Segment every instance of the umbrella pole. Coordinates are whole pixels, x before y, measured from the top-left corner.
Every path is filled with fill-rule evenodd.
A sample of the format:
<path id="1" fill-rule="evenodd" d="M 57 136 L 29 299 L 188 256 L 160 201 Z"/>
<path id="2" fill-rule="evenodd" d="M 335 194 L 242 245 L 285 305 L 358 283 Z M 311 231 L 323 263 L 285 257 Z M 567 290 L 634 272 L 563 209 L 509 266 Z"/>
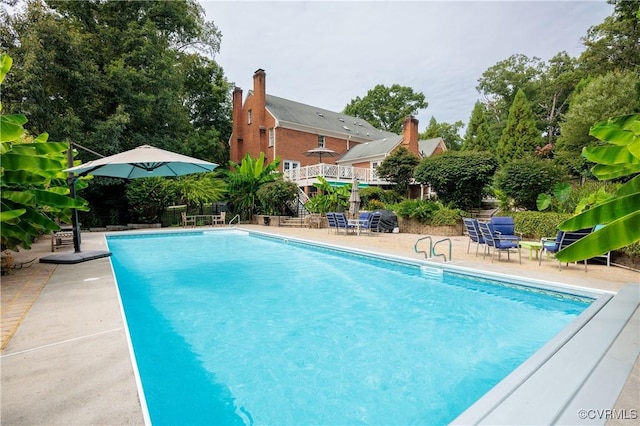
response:
<path id="1" fill-rule="evenodd" d="M 73 239 L 74 249 L 75 253 L 81 253 L 80 240 L 80 233 L 78 217 L 78 213 L 76 208 L 72 208 L 71 213 L 73 235 Z M 76 197 L 75 185 L 76 179 L 71 171 L 68 178 L 70 189 L 70 195 L 75 201 Z M 67 154 L 68 164 L 69 168 L 73 167 L 73 150 L 71 142 Z"/>

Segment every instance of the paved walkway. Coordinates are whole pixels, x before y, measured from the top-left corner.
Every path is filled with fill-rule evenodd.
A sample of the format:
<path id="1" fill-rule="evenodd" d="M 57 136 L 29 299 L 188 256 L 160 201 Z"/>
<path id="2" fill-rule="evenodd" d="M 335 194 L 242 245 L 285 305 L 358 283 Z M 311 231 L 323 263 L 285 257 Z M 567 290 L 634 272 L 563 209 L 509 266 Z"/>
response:
<path id="1" fill-rule="evenodd" d="M 50 240 L 45 238 L 34 244 L 32 250 L 15 253 L 15 263 L 23 267 L 2 278 L 2 406 L 0 424 L 140 424 L 144 421 L 137 393 L 135 373 L 131 363 L 119 302 L 108 259 L 100 259 L 76 265 L 53 265 L 29 261 L 50 254 Z M 467 253 L 467 237 L 452 237 L 452 263 L 471 268 L 614 292 L 628 284 L 640 284 L 640 274 L 636 271 L 590 263 L 586 274 L 583 265 L 570 265 L 559 271 L 557 262 L 545 258 L 539 267 L 537 259 L 529 260 L 529 252 L 523 248 L 521 264 L 514 254 L 509 261 L 504 256 L 491 262 L 490 257 L 475 256 L 475 246 Z M 416 253 L 414 245 L 421 235 L 408 234 L 352 235 L 335 235 L 324 229 L 285 228 L 250 225 L 244 228 L 411 258 L 424 258 L 424 254 Z M 640 408 L 640 360 L 635 365 L 616 406 L 628 410 Z M 83 250 L 104 250 L 104 238 L 102 233 L 83 233 Z M 448 252 L 447 242 L 438 245 L 438 253 Z M 418 250 L 427 250 L 428 242 L 424 240 L 418 244 Z"/>

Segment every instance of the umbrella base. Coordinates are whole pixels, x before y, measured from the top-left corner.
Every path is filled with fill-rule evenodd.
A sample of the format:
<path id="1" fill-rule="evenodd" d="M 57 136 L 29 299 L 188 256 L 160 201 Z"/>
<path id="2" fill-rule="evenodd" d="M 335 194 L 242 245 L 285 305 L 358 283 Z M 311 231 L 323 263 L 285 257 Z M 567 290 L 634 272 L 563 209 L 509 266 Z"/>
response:
<path id="1" fill-rule="evenodd" d="M 75 252 L 61 253 L 47 256 L 40 258 L 39 263 L 59 264 L 75 264 L 83 262 L 101 258 L 108 257 L 112 255 L 112 253 L 107 251 L 87 251 L 85 252 Z"/>

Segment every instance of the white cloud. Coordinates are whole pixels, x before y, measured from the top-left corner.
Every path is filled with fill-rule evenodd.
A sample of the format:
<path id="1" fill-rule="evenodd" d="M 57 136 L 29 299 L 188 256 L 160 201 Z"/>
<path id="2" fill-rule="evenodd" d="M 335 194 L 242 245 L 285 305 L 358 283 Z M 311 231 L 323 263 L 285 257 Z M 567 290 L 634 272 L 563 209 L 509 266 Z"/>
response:
<path id="1" fill-rule="evenodd" d="M 354 97 L 363 96 L 377 84 L 402 84 L 425 94 L 429 107 L 418 115 L 422 132 L 432 115 L 440 122 L 468 121 L 474 104 L 479 97 L 475 88 L 478 80 L 486 69 L 513 54 L 522 54 L 547 60 L 562 50 L 575 57 L 582 51 L 581 37 L 585 36 L 589 27 L 600 23 L 613 12 L 612 6 L 602 1 L 501 1 L 491 2 L 425 1 L 403 2 L 382 1 L 372 2 L 349 1 L 335 2 L 233 2 L 201 1 L 209 20 L 213 20 L 222 33 L 221 53 L 215 58 L 224 69 L 227 77 L 246 92 L 251 89 L 253 72 L 259 68 L 265 69 L 267 76 L 267 93 L 335 111 L 341 111 Z"/>

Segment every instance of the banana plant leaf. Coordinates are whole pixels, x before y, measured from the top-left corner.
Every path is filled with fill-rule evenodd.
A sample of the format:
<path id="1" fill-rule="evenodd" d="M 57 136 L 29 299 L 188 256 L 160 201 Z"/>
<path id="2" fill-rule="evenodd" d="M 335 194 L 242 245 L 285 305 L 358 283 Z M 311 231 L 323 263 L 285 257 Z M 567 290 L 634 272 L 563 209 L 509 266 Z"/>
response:
<path id="1" fill-rule="evenodd" d="M 19 139 L 24 132 L 23 126 L 27 121 L 26 116 L 19 114 L 14 115 L 4 115 L 0 116 L 0 142 L 4 142 L 11 141 Z"/>
<path id="2" fill-rule="evenodd" d="M 626 246 L 638 241 L 637 231 L 640 227 L 640 209 L 636 211 L 620 218 L 608 224 L 599 230 L 590 234 L 565 248 L 556 254 L 556 258 L 561 262 L 570 262 L 588 259 Z"/>
<path id="3" fill-rule="evenodd" d="M 11 222 L 23 215 L 26 211 L 27 210 L 23 208 L 21 209 L 14 209 L 7 211 L 3 210 L 0 214 L 0 218 L 1 222 Z"/>
<path id="4" fill-rule="evenodd" d="M 558 229 L 568 231 L 590 227 L 600 224 L 605 224 L 611 222 L 617 218 L 623 216 L 639 211 L 640 201 L 640 193 L 635 193 L 628 195 L 614 198 L 602 204 L 600 204 L 578 215 L 568 219 L 559 224 Z M 640 226 L 635 229 L 640 230 Z"/>
<path id="5" fill-rule="evenodd" d="M 621 116 L 597 123 L 591 128 L 589 134 L 603 141 L 606 141 L 615 145 L 623 146 L 635 143 L 638 143 L 636 139 L 640 133 L 640 114 L 630 114 L 632 115 Z"/>

